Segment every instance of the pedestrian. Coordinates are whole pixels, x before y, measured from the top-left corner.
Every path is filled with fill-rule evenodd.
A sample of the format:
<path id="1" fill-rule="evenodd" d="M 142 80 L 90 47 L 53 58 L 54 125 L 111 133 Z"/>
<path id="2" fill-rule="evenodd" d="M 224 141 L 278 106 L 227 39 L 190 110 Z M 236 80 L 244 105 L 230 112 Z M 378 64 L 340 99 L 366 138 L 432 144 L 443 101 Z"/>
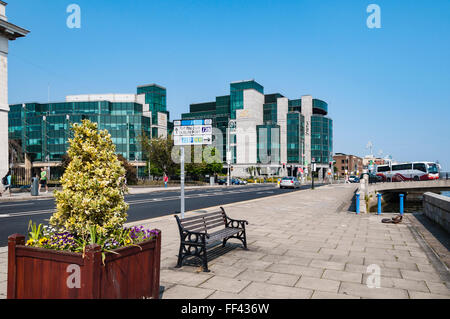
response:
<path id="1" fill-rule="evenodd" d="M 7 174 L 2 178 L 2 184 L 4 188 L 4 189 L 0 194 L 1 197 L 8 189 L 10 198 L 11 196 L 11 171 L 9 170 Z"/>
<path id="2" fill-rule="evenodd" d="M 47 173 L 46 169 L 43 167 L 41 168 L 40 177 L 39 192 L 41 192 L 41 187 L 44 186 L 46 190 L 45 194 L 46 193 L 48 193 Z"/>
<path id="3" fill-rule="evenodd" d="M 166 189 L 167 187 L 168 181 L 168 177 L 165 173 L 164 176 L 164 182 Z"/>

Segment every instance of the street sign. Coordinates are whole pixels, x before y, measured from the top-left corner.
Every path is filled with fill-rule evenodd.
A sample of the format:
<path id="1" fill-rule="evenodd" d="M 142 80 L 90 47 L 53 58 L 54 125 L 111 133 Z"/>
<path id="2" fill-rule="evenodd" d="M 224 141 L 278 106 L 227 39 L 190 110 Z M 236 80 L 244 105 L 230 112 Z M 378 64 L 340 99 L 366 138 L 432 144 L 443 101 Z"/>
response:
<path id="1" fill-rule="evenodd" d="M 174 129 L 173 131 L 174 145 L 179 146 L 204 145 L 208 145 L 212 144 L 212 119 L 202 119 L 200 120 L 178 120 L 174 121 Z M 184 189 L 185 173 L 184 171 L 185 153 L 184 147 L 181 147 L 181 151 L 180 158 L 181 156 L 180 169 L 180 182 L 181 194 L 180 199 L 181 205 L 180 210 L 182 219 L 184 218 L 185 208 L 185 193 Z"/>
<path id="2" fill-rule="evenodd" d="M 173 133 L 174 139 L 174 145 L 180 146 L 195 145 L 208 145 L 212 144 L 212 119 L 205 119 L 203 120 L 180 120 L 174 121 L 174 129 Z"/>

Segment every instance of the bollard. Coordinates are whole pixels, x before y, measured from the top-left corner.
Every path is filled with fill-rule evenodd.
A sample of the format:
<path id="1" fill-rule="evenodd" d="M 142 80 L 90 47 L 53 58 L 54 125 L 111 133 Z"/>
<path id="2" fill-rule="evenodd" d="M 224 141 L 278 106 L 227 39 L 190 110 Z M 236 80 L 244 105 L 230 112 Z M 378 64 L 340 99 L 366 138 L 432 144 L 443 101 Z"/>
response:
<path id="1" fill-rule="evenodd" d="M 402 215 L 403 217 L 404 209 L 404 194 L 399 194 L 400 200 L 400 215 Z"/>
<path id="2" fill-rule="evenodd" d="M 356 214 L 359 214 L 360 212 L 360 193 L 357 193 L 356 196 Z"/>
<path id="3" fill-rule="evenodd" d="M 377 195 L 378 204 L 377 202 L 378 206 L 377 207 L 377 214 L 380 215 L 381 213 L 381 196 L 382 196 L 379 192 Z"/>

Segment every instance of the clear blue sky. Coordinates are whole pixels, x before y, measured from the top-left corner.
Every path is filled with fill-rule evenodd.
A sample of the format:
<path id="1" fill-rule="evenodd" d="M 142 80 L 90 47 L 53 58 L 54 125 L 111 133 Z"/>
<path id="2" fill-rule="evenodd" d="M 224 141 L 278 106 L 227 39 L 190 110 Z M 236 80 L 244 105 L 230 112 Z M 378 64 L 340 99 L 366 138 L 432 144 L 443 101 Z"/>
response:
<path id="1" fill-rule="evenodd" d="M 341 1 L 299 0 L 295 1 L 267 0 L 248 1 L 242 0 L 165 1 L 141 0 L 120 1 L 104 0 L 15 0 L 8 3 L 7 12 L 9 20 L 31 31 L 28 37 L 11 43 L 9 65 L 9 100 L 11 104 L 34 101 L 47 102 L 49 83 L 51 101 L 63 101 L 66 95 L 88 93 L 135 93 L 137 85 L 155 82 L 168 88 L 168 107 L 174 120 L 187 111 L 190 103 L 212 101 L 216 96 L 229 94 L 229 82 L 254 78 L 265 87 L 265 93 L 278 92 L 292 99 L 308 94 L 329 102 L 329 115 L 334 119 L 334 151 L 364 156 L 367 152 L 365 146 L 369 140 L 373 142 L 375 155 L 380 150 L 398 160 L 439 160 L 444 170 L 450 171 L 450 1 L 401 0 Z M 76 2 L 82 9 L 82 29 L 68 29 L 66 7 Z M 367 5 L 377 3 L 381 9 L 381 29 L 370 29 L 366 27 Z"/>

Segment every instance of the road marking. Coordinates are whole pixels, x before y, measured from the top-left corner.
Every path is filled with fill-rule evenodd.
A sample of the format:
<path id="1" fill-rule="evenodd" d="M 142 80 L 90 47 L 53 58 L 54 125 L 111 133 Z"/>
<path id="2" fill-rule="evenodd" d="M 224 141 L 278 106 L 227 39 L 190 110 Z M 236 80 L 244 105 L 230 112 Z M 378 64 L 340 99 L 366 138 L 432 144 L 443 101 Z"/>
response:
<path id="1" fill-rule="evenodd" d="M 32 203 L 21 203 L 17 204 L 10 204 L 4 205 L 0 204 L 0 208 L 7 207 L 11 207 L 24 206 L 35 205 Z"/>
<path id="2" fill-rule="evenodd" d="M 267 187 L 257 187 L 259 188 L 247 189 L 237 189 L 226 191 L 222 191 L 218 193 L 216 189 L 214 193 L 210 193 L 192 194 L 185 197 L 188 198 L 211 197 L 221 196 L 220 195 L 234 194 L 251 193 L 260 190 L 266 190 L 255 194 L 265 194 L 263 193 L 272 194 L 275 192 L 273 191 L 268 191 L 267 192 Z M 41 210 L 25 212 L 21 212 L 4 214 L 0 214 L 0 218 L 8 218 L 15 217 L 36 215 L 47 214 L 53 214 L 57 209 L 48 209 L 46 210 Z M 171 197 L 166 197 L 145 199 L 126 202 L 130 205 L 148 203 L 152 202 L 161 201 L 180 200 L 180 196 L 169 196 Z M 33 205 L 33 203 L 30 203 L 26 205 Z"/>
<path id="3" fill-rule="evenodd" d="M 12 213 L 1 215 L 0 216 L 3 217 L 14 217 L 27 216 L 45 214 L 51 214 L 55 212 L 57 210 L 43 210 L 41 211 L 36 211 L 24 212 Z"/>

